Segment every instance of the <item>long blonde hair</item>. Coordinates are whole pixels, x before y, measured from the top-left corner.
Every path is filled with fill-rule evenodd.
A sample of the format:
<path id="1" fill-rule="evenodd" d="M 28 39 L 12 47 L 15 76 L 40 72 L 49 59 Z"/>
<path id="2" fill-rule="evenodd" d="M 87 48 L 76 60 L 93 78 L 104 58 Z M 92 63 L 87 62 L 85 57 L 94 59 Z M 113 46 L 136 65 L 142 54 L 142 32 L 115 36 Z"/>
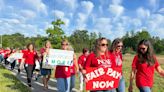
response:
<path id="1" fill-rule="evenodd" d="M 106 37 L 103 37 L 96 39 L 94 46 L 94 50 L 93 50 L 96 55 L 96 57 L 99 57 L 100 56 L 98 52 L 99 48 L 100 45 L 102 40 L 106 40 L 108 43 L 108 39 L 104 38 Z M 105 54 L 108 58 L 109 56 L 108 51 L 108 47 L 106 51 L 105 50 Z"/>
<path id="2" fill-rule="evenodd" d="M 47 43 L 50 43 L 50 48 L 52 48 L 51 42 L 48 40 L 47 40 L 44 45 L 46 47 L 44 48 L 48 48 L 46 46 Z"/>
<path id="3" fill-rule="evenodd" d="M 63 43 L 67 43 L 68 45 L 67 51 L 68 50 L 74 51 L 74 49 L 73 48 L 67 39 L 63 39 L 61 43 L 62 46 Z"/>

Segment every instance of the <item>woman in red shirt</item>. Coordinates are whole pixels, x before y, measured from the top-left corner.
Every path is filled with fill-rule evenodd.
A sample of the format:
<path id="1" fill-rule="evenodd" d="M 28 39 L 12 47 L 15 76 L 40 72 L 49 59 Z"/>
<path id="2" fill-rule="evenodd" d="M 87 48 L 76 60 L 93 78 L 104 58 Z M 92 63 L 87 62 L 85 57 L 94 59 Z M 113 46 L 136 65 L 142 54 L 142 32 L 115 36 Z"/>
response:
<path id="1" fill-rule="evenodd" d="M 23 57 L 22 62 L 24 62 L 24 66 L 27 74 L 27 82 L 29 87 L 31 87 L 31 83 L 33 72 L 35 68 L 35 61 L 38 57 L 36 51 L 34 49 L 34 45 L 30 43 L 30 44 L 27 45 L 27 51 L 25 52 L 24 53 Z"/>
<path id="2" fill-rule="evenodd" d="M 95 44 L 95 48 L 93 52 L 88 55 L 84 68 L 86 69 L 88 67 L 112 67 L 110 68 L 115 67 L 115 63 L 113 55 L 112 56 L 110 52 L 109 54 L 108 47 L 108 40 L 105 38 L 100 38 L 96 40 Z M 96 90 L 90 92 L 115 92 L 115 89 L 111 89 L 113 90 L 104 90 L 100 91 Z M 86 72 L 84 69 L 83 71 L 84 75 Z"/>
<path id="3" fill-rule="evenodd" d="M 74 56 L 73 61 L 73 66 L 56 66 L 55 78 L 57 79 L 57 84 L 58 92 L 72 92 L 72 89 L 74 85 L 75 75 L 74 77 L 75 73 L 77 73 L 79 69 L 78 70 L 78 65 L 75 54 Z M 60 47 L 64 50 L 71 50 L 69 42 L 67 40 L 63 40 L 61 43 L 62 47 Z"/>
<path id="4" fill-rule="evenodd" d="M 132 66 L 132 70 L 131 74 L 130 79 L 129 91 L 132 92 L 133 90 L 132 83 L 134 78 L 136 78 L 136 84 L 140 91 L 141 92 L 151 92 L 151 89 L 153 85 L 154 75 L 154 70 L 156 69 L 159 74 L 163 76 L 164 76 L 164 71 L 160 66 L 156 58 L 156 57 L 153 52 L 153 49 L 150 42 L 147 40 L 141 40 L 138 45 L 137 54 L 134 58 L 133 61 Z"/>
<path id="5" fill-rule="evenodd" d="M 80 91 L 82 92 L 83 90 L 84 78 L 83 77 L 82 70 L 84 69 L 84 65 L 86 61 L 86 59 L 89 54 L 89 50 L 87 48 L 83 48 L 83 52 L 82 50 L 83 53 L 80 57 L 79 55 L 78 62 L 79 67 L 80 73 L 79 71 L 80 81 Z"/>
<path id="6" fill-rule="evenodd" d="M 121 50 L 122 52 L 123 43 L 121 39 L 117 38 L 115 39 L 114 40 L 112 43 L 110 51 L 114 56 L 116 60 L 115 59 L 116 63 L 116 67 L 120 69 L 122 72 L 122 64 L 123 58 L 122 60 L 122 55 Z M 124 76 L 122 76 L 119 82 L 119 85 L 117 89 L 116 87 L 116 91 L 119 92 L 125 92 L 125 81 L 123 77 Z"/>

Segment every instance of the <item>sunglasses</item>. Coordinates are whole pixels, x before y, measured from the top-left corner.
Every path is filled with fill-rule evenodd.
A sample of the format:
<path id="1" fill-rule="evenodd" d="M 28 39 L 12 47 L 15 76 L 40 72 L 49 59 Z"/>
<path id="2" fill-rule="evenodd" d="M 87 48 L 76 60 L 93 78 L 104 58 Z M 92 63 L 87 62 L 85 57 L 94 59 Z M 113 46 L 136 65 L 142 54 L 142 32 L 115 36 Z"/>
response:
<path id="1" fill-rule="evenodd" d="M 99 46 L 108 46 L 108 44 L 102 44 Z"/>
<path id="2" fill-rule="evenodd" d="M 147 48 L 140 48 L 140 50 L 145 50 Z"/>
<path id="3" fill-rule="evenodd" d="M 116 47 L 123 47 L 123 45 L 119 45 Z"/>
<path id="4" fill-rule="evenodd" d="M 69 44 L 61 44 L 67 46 Z"/>

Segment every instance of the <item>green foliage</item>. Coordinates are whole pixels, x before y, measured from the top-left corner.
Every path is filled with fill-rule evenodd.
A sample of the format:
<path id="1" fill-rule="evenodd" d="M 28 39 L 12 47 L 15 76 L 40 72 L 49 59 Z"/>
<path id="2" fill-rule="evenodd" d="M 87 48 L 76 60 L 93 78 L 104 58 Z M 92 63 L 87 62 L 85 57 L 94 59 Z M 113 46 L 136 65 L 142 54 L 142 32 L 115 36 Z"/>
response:
<path id="1" fill-rule="evenodd" d="M 93 46 L 93 43 L 96 38 L 97 38 L 97 34 L 95 33 L 90 33 L 90 36 L 87 30 L 77 30 L 75 31 L 74 32 L 69 38 L 69 40 L 73 46 L 76 52 L 81 52 L 83 48 L 90 48 L 90 50 Z"/>
<path id="2" fill-rule="evenodd" d="M 36 48 L 38 49 L 41 48 L 46 40 L 50 40 L 52 44 L 53 48 L 60 48 L 62 39 L 66 38 L 67 39 L 68 39 L 76 52 L 81 52 L 83 48 L 88 48 L 92 51 L 94 47 L 94 43 L 96 39 L 102 37 L 102 35 L 100 31 L 98 34 L 94 32 L 90 32 L 90 33 L 86 30 L 75 30 L 71 35 L 67 37 L 64 32 L 61 26 L 65 24 L 61 19 L 57 19 L 57 20 L 52 21 L 52 27 L 49 27 L 46 31 L 48 37 L 44 37 L 40 35 L 37 35 L 37 37 L 26 37 L 23 35 L 19 33 L 17 33 L 10 35 L 3 35 L 3 47 L 21 48 L 25 47 L 28 43 L 34 43 Z M 133 30 L 129 32 L 126 33 L 125 36 L 122 37 L 124 45 L 124 49 L 123 52 L 126 53 L 131 53 L 131 54 L 135 53 L 137 46 L 137 44 L 140 40 L 145 39 L 149 39 L 151 42 L 154 48 L 154 50 L 157 54 L 164 53 L 164 39 L 160 39 L 159 37 L 151 37 L 148 31 L 144 29 L 142 31 L 138 32 L 135 33 Z M 112 43 L 110 42 L 112 41 L 108 40 L 109 45 Z"/>
<path id="3" fill-rule="evenodd" d="M 19 81 L 16 77 L 16 76 L 13 75 L 11 71 L 10 71 L 5 68 L 0 64 L 0 84 L 1 88 L 0 86 L 0 92 L 31 92 L 31 90 L 26 86 Z"/>
<path id="4" fill-rule="evenodd" d="M 56 48 L 60 48 L 60 44 L 63 38 L 65 38 L 64 33 L 64 32 L 61 27 L 61 25 L 65 24 L 61 19 L 57 19 L 57 20 L 52 22 L 53 27 L 48 28 L 46 31 L 47 35 L 48 33 L 48 38 L 51 42 L 53 47 Z"/>
<path id="5" fill-rule="evenodd" d="M 145 39 L 150 39 L 151 37 L 149 33 L 145 30 L 143 30 L 140 32 L 134 33 L 133 29 L 130 33 L 128 31 L 126 34 L 123 38 L 123 41 L 125 48 L 132 48 L 133 51 L 136 51 L 137 46 L 137 42 L 138 44 L 140 40 Z"/>

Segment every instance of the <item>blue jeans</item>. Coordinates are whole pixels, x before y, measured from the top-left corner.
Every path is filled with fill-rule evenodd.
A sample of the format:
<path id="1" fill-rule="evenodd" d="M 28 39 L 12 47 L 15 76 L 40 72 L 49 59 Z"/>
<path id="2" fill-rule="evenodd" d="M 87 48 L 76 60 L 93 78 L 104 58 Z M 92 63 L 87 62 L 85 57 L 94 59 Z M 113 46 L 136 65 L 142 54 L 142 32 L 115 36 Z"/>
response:
<path id="1" fill-rule="evenodd" d="M 70 85 L 71 77 L 67 77 L 69 78 L 56 78 L 57 80 L 57 84 L 58 92 L 70 92 L 70 87 L 71 83 Z"/>
<path id="2" fill-rule="evenodd" d="M 0 64 L 2 62 L 4 58 L 3 59 L 3 55 L 0 54 Z"/>
<path id="3" fill-rule="evenodd" d="M 115 90 L 118 92 L 125 92 L 125 81 L 123 77 L 124 76 L 122 76 L 119 82 L 119 85 L 117 89 Z"/>
<path id="4" fill-rule="evenodd" d="M 72 90 L 75 86 L 75 75 L 71 75 L 71 83 L 70 88 L 70 92 L 72 92 Z"/>
<path id="5" fill-rule="evenodd" d="M 143 86 L 145 87 L 139 87 L 140 92 L 151 92 L 151 88 L 147 86 Z"/>

